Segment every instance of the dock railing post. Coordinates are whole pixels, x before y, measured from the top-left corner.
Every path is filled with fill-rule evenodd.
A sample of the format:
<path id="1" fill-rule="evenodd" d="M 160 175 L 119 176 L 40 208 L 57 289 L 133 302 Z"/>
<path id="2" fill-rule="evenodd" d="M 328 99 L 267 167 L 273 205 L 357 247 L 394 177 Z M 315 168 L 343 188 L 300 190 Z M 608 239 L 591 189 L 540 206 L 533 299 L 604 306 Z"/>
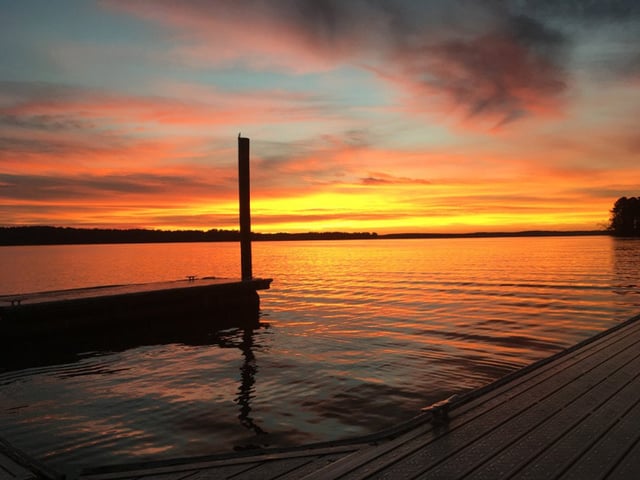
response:
<path id="1" fill-rule="evenodd" d="M 252 279 L 251 228 L 250 199 L 250 139 L 238 136 L 238 164 L 239 186 L 239 203 L 240 225 L 241 263 L 241 277 L 244 282 Z"/>

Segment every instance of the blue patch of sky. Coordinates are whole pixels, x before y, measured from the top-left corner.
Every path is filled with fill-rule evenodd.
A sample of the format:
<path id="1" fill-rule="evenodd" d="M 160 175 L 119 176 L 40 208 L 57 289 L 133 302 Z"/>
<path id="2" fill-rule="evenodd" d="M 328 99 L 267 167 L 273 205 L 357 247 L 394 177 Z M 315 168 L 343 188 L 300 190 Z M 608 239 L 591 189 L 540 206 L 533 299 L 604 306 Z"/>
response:
<path id="1" fill-rule="evenodd" d="M 32 0 L 16 1 L 0 0 L 0 53 L 2 60 L 0 64 L 0 80 L 49 82 L 92 87 L 106 87 L 109 83 L 127 90 L 143 80 L 145 73 L 143 64 L 118 65 L 119 71 L 105 77 L 100 58 L 81 58 L 78 62 L 84 62 L 84 67 L 70 71 L 58 61 L 58 55 L 64 55 L 64 48 L 68 46 L 89 47 L 126 48 L 139 46 L 160 50 L 162 42 L 168 41 L 165 34 L 151 23 L 143 22 L 124 14 L 100 7 L 97 3 L 85 0 L 36 1 Z M 107 58 L 104 67 L 109 67 Z"/>
<path id="2" fill-rule="evenodd" d="M 153 27 L 153 24 L 137 20 L 133 17 L 100 7 L 96 2 L 81 0 L 36 1 L 32 0 L 16 1 L 0 0 L 4 20 L 3 25 L 13 29 L 12 34 L 27 38 L 32 37 L 35 43 L 44 43 L 54 40 L 64 40 L 113 44 L 134 44 L 151 40 L 153 36 L 163 35 L 161 30 Z"/>
<path id="3" fill-rule="evenodd" d="M 222 90 L 233 92 L 243 91 L 276 90 L 307 94 L 348 108 L 386 104 L 385 92 L 369 73 L 357 68 L 347 66 L 324 72 L 296 74 L 268 71 L 252 71 L 235 69 L 195 68 L 182 65 L 177 58 L 167 57 L 167 52 L 172 50 L 171 38 L 162 27 L 86 0 L 24 0 L 20 1 L 0 0 L 1 15 L 0 20 L 0 80 L 48 82 L 94 88 L 112 89 L 130 93 L 151 93 L 148 88 L 166 79 L 212 85 Z M 70 64 L 60 61 L 65 47 L 79 47 L 79 57 Z"/>
<path id="4" fill-rule="evenodd" d="M 372 79 L 370 74 L 362 70 L 352 67 L 342 67 L 328 71 L 298 74 L 269 71 L 251 71 L 234 68 L 214 69 L 183 72 L 183 78 L 192 82 L 212 85 L 221 90 L 230 92 L 283 91 L 331 100 L 341 104 L 355 107 L 364 106 L 379 106 L 387 103 L 386 93 L 379 83 Z"/>

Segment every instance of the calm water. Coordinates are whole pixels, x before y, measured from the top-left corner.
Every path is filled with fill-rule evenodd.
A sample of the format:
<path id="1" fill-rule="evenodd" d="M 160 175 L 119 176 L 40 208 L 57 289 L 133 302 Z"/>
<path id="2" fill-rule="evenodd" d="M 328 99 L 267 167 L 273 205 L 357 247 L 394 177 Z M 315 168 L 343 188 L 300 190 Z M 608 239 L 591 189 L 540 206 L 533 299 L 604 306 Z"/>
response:
<path id="1" fill-rule="evenodd" d="M 227 330 L 177 342 L 149 345 L 142 342 L 78 348 L 52 354 L 25 344 L 20 359 L 5 359 L 0 368 L 0 434 L 21 448 L 58 468 L 165 457 L 217 453 L 258 446 L 278 446 L 330 440 L 370 433 L 416 415 L 420 408 L 451 394 L 481 386 L 521 366 L 551 354 L 640 312 L 640 240 L 612 239 L 608 237 L 527 238 L 347 241 L 260 243 L 254 245 L 254 275 L 274 278 L 272 290 L 261 293 L 263 327 L 253 332 Z M 236 277 L 240 264 L 237 244 L 156 244 L 0 248 L 0 293 L 9 293 L 184 278 L 188 274 Z"/>

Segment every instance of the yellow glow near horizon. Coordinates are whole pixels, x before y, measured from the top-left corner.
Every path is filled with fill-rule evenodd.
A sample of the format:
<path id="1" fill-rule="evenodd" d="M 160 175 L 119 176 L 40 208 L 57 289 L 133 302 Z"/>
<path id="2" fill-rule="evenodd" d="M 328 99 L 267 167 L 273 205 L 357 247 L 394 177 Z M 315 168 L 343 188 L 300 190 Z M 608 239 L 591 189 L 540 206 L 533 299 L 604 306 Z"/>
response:
<path id="1" fill-rule="evenodd" d="M 292 199 L 260 199 L 253 203 L 253 229 L 264 233 L 285 231 L 294 232 L 321 231 L 366 231 L 382 233 L 417 232 L 439 232 L 460 233 L 478 231 L 511 231 L 535 229 L 602 229 L 607 219 L 587 207 L 584 211 L 567 212 L 563 210 L 554 211 L 549 205 L 542 204 L 526 212 L 495 209 L 475 213 L 472 204 L 464 208 L 441 205 L 443 194 L 435 194 L 431 204 L 411 205 L 411 195 L 386 189 L 387 196 L 379 191 L 365 190 L 355 193 L 318 193 Z"/>
<path id="2" fill-rule="evenodd" d="M 495 192 L 496 186 L 479 183 L 466 185 L 444 184 L 437 185 L 403 185 L 387 184 L 377 185 L 339 184 L 302 194 L 298 193 L 283 197 L 268 197 L 266 192 L 257 191 L 252 200 L 252 230 L 260 233 L 325 231 L 395 233 L 423 232 L 444 233 L 463 233 L 481 231 L 515 231 L 545 229 L 552 230 L 592 230 L 605 228 L 610 206 L 605 199 L 598 203 L 579 202 L 570 197 L 563 197 L 560 191 L 527 200 L 526 206 L 510 199 L 513 195 L 517 200 L 517 185 Z M 143 228 L 169 230 L 181 230 L 238 229 L 238 200 L 233 196 L 216 201 L 210 199 L 203 201 L 173 199 L 167 196 L 153 206 L 141 204 L 138 199 L 95 200 L 87 203 L 68 202 L 32 204 L 55 208 L 64 213 L 55 224 L 63 226 L 110 228 Z M 567 210 L 566 205 L 576 205 L 572 210 Z M 35 220 L 23 224 L 43 223 Z"/>
<path id="3" fill-rule="evenodd" d="M 418 217 L 378 220 L 362 220 L 352 219 L 314 220 L 294 222 L 265 222 L 258 218 L 253 221 L 253 231 L 264 233 L 287 232 L 307 232 L 312 231 L 325 232 L 330 231 L 392 233 L 467 233 L 483 231 L 490 232 L 510 232 L 530 230 L 595 230 L 604 228 L 604 224 L 596 222 L 587 223 L 546 216 L 530 216 L 525 218 L 521 216 L 466 215 L 443 217 Z"/>

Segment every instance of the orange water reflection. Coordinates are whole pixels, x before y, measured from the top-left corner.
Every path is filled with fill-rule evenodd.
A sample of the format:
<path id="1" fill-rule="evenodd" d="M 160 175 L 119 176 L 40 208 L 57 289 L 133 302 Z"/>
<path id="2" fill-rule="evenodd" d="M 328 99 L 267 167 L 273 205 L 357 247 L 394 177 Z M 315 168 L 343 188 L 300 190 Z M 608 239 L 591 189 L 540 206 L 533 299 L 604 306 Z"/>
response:
<path id="1" fill-rule="evenodd" d="M 7 400 L 0 414 L 1 434 L 15 440 L 20 447 L 62 463 L 71 458 L 101 459 L 108 454 L 124 459 L 142 455 L 197 455 L 263 445 L 279 446 L 327 440 L 369 433 L 413 416 L 421 407 L 454 393 L 481 386 L 521 366 L 547 356 L 640 311 L 640 241 L 595 237 L 254 243 L 254 274 L 275 277 L 272 289 L 261 293 L 264 327 L 247 336 L 241 331 L 228 331 L 215 337 L 173 340 L 164 344 L 135 345 L 110 353 L 96 346 L 59 360 L 58 364 L 31 364 L 31 369 L 13 369 L 0 374 L 0 392 Z M 237 244 L 174 245 L 102 246 L 91 249 L 72 247 L 46 248 L 29 257 L 23 250 L 10 249 L 13 258 L 5 258 L 17 269 L 12 285 L 37 281 L 96 284 L 140 281 L 140 277 L 183 278 L 186 272 L 221 276 L 239 269 Z M 38 259 L 47 270 L 25 263 L 19 264 L 21 258 Z M 128 264 L 129 269 L 114 271 L 110 266 Z M 45 422 L 49 437 L 38 433 Z M 166 438 L 172 438 L 172 450 L 166 450 Z M 76 274 L 78 264 L 87 267 Z"/>

